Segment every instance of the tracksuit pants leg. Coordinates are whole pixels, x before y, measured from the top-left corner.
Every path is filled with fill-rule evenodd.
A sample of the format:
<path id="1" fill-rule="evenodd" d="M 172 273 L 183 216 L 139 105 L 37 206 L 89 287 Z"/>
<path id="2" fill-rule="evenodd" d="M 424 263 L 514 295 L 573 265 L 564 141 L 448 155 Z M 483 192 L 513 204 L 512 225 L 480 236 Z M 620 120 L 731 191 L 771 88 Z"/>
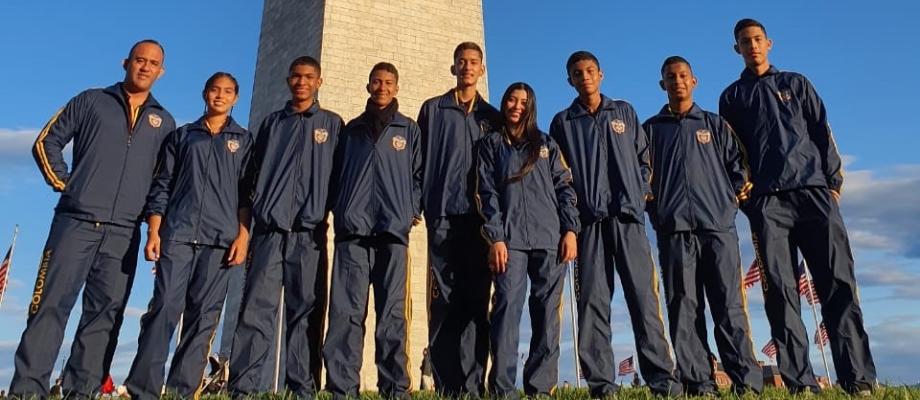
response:
<path id="1" fill-rule="evenodd" d="M 407 246 L 395 238 L 386 235 L 378 237 L 354 237 L 336 238 L 329 307 L 329 328 L 323 351 L 327 375 L 326 388 L 337 399 L 348 397 L 358 398 L 360 386 L 359 373 L 361 369 L 369 286 L 373 284 L 374 290 L 376 319 L 375 336 L 375 359 L 378 372 L 378 390 L 382 397 L 408 397 L 412 387 L 408 354 L 409 323 L 411 302 L 408 296 L 409 281 L 408 250 Z"/>
<path id="2" fill-rule="evenodd" d="M 278 232 L 257 228 L 251 240 L 252 261 L 248 268 L 241 311 L 235 335 L 230 365 L 230 392 L 236 396 L 255 394 L 266 389 L 261 386 L 263 366 L 274 354 L 274 338 L 279 297 L 283 285 L 284 291 L 286 332 L 285 377 L 285 388 L 295 395 L 307 399 L 312 398 L 315 389 L 310 372 L 310 353 L 319 349 L 310 349 L 308 336 L 309 318 L 316 300 L 315 285 L 320 261 L 325 259 L 325 228 L 294 232 Z"/>
<path id="3" fill-rule="evenodd" d="M 528 357 L 523 370 L 523 381 L 525 394 L 532 397 L 538 395 L 550 395 L 555 391 L 558 380 L 558 369 L 560 350 L 562 308 L 562 295 L 567 265 L 558 263 L 557 250 L 536 250 L 529 252 L 528 269 L 531 285 L 531 289 L 528 302 L 529 306 L 532 332 Z"/>
<path id="4" fill-rule="evenodd" d="M 822 305 L 821 312 L 828 334 L 837 380 L 845 391 L 852 392 L 869 389 L 876 383 L 876 369 L 869 345 L 868 335 L 865 330 L 863 314 L 859 302 L 858 289 L 855 274 L 855 263 L 845 226 L 837 203 L 827 189 L 811 188 L 793 192 L 796 198 L 799 219 L 793 233 L 796 242 L 813 276 L 815 288 Z"/>
<path id="5" fill-rule="evenodd" d="M 489 350 L 489 302 L 492 279 L 487 263 L 488 245 L 480 233 L 481 219 L 475 215 L 460 215 L 428 221 L 429 293 L 429 345 L 435 389 L 446 396 L 469 394 L 476 396 L 484 395 L 485 367 Z"/>
<path id="6" fill-rule="evenodd" d="M 612 220 L 603 220 L 592 224 L 583 224 L 577 243 L 578 253 L 575 272 L 577 285 L 576 293 L 578 316 L 578 334 L 580 366 L 587 383 L 591 398 L 603 398 L 616 394 L 618 387 L 615 383 L 616 365 L 611 344 L 612 333 L 611 329 L 610 310 L 614 287 L 613 248 L 610 239 Z"/>
<path id="7" fill-rule="evenodd" d="M 699 312 L 705 303 L 704 295 L 703 272 L 708 267 L 700 262 L 700 242 L 695 234 L 686 231 L 656 235 L 664 284 L 670 332 L 676 358 L 676 370 L 675 375 L 689 395 L 697 395 L 718 392 L 710 361 L 710 357 L 706 344 L 708 340 L 705 329 L 701 332 L 699 328 L 701 324 L 705 327 L 705 315 Z"/>
<path id="8" fill-rule="evenodd" d="M 226 265 L 227 248 L 213 246 L 197 246 L 193 267 L 185 299 L 181 339 L 173 356 L 166 385 L 168 389 L 187 399 L 197 399 L 203 389 L 202 383 L 219 323 L 227 290 L 230 268 Z"/>
<path id="9" fill-rule="evenodd" d="M 698 232 L 696 236 L 699 246 L 698 274 L 701 274 L 702 279 L 714 322 L 714 336 L 721 359 L 727 374 L 733 382 L 733 390 L 737 393 L 748 391 L 761 392 L 763 385 L 763 373 L 756 357 L 747 307 L 746 291 L 742 283 L 743 269 L 736 230 L 729 231 L 712 231 Z"/>
<path id="10" fill-rule="evenodd" d="M 14 358 L 15 371 L 10 388 L 10 394 L 24 398 L 49 396 L 48 384 L 63 338 L 70 313 L 82 288 L 82 313 L 65 370 L 63 386 L 64 393 L 76 397 L 89 397 L 98 391 L 109 371 L 128 298 L 135 274 L 140 235 L 138 227 L 125 227 L 79 220 L 55 214 L 41 259 L 29 309 L 27 323 Z"/>

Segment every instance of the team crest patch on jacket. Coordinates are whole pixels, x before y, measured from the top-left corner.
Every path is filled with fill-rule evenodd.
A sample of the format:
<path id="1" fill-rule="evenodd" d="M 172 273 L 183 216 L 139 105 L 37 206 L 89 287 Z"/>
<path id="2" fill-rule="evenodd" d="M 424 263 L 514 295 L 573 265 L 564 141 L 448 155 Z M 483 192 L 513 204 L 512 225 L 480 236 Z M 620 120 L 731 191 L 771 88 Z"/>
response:
<path id="1" fill-rule="evenodd" d="M 227 146 L 228 150 L 232 153 L 236 153 L 239 149 L 240 148 L 240 144 L 239 140 L 235 139 L 231 139 L 227 141 Z"/>
<path id="2" fill-rule="evenodd" d="M 626 127 L 625 123 L 622 120 L 616 119 L 611 122 L 611 128 L 615 133 L 619 134 L 623 134 L 625 131 Z"/>
<path id="3" fill-rule="evenodd" d="M 479 124 L 481 131 L 487 133 L 492 131 L 492 127 L 491 122 L 487 119 L 483 119 L 481 120 L 480 120 Z"/>
<path id="4" fill-rule="evenodd" d="M 542 145 L 539 151 L 539 157 L 545 159 L 549 157 L 549 150 L 547 146 L 546 145 Z"/>
<path id="5" fill-rule="evenodd" d="M 325 143 L 327 141 L 328 137 L 328 131 L 324 128 L 318 128 L 314 130 L 313 135 L 314 141 L 319 144 Z"/>
<path id="6" fill-rule="evenodd" d="M 703 144 L 707 144 L 711 142 L 711 136 L 712 136 L 710 131 L 705 129 L 701 129 L 701 130 L 696 131 L 696 137 L 699 143 Z"/>
<path id="7" fill-rule="evenodd" d="M 396 135 L 392 140 L 392 144 L 394 148 L 398 151 L 401 151 L 405 149 L 407 143 L 406 139 L 402 136 L 400 135 Z"/>
<path id="8" fill-rule="evenodd" d="M 792 98 L 792 94 L 790 90 L 789 89 L 785 89 L 783 90 L 777 92 L 777 93 L 779 100 L 785 103 L 791 102 Z"/>
<path id="9" fill-rule="evenodd" d="M 158 128 L 160 127 L 162 123 L 162 119 L 159 115 L 155 114 L 149 114 L 148 117 L 148 123 L 154 128 Z"/>

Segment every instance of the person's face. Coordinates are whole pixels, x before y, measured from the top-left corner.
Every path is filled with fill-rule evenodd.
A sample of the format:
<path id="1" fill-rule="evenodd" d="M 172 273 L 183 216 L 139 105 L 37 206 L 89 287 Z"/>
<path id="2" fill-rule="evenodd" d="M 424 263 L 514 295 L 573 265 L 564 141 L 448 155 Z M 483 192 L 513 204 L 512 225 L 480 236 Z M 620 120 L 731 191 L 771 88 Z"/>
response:
<path id="1" fill-rule="evenodd" d="M 456 76 L 458 84 L 465 86 L 473 86 L 477 84 L 479 78 L 484 74 L 485 70 L 480 53 L 471 49 L 461 50 L 451 69 L 452 74 Z"/>
<path id="2" fill-rule="evenodd" d="M 516 126 L 520 124 L 526 112 L 526 105 L 528 97 L 526 91 L 521 89 L 517 89 L 512 91 L 503 105 L 504 112 L 504 116 L 509 125 Z"/>
<path id="3" fill-rule="evenodd" d="M 125 77 L 124 82 L 132 92 L 146 92 L 150 91 L 154 83 L 164 73 L 163 64 L 164 54 L 158 45 L 151 43 L 142 43 L 134 48 L 128 59 L 123 60 L 123 66 L 125 70 Z"/>
<path id="4" fill-rule="evenodd" d="M 290 71 L 287 80 L 287 84 L 292 96 L 292 100 L 300 102 L 304 101 L 308 101 L 313 99 L 317 90 L 321 87 L 323 81 L 315 67 L 310 65 L 296 65 Z"/>
<path id="5" fill-rule="evenodd" d="M 586 96 L 596 94 L 599 90 L 600 84 L 603 78 L 603 73 L 595 62 L 591 60 L 582 60 L 577 62 L 570 68 L 568 80 L 570 85 L 574 87 L 580 96 Z"/>
<path id="6" fill-rule="evenodd" d="M 737 35 L 737 42 L 734 46 L 734 50 L 743 57 L 745 64 L 749 66 L 755 66 L 762 65 L 767 62 L 767 56 L 772 47 L 772 40 L 768 38 L 762 28 L 754 26 L 743 29 Z"/>
<path id="7" fill-rule="evenodd" d="M 238 98 L 236 91 L 236 86 L 230 78 L 223 76 L 216 79 L 208 89 L 205 95 L 205 101 L 209 114 L 227 114 L 234 105 Z"/>
<path id="8" fill-rule="evenodd" d="M 393 73 L 382 70 L 377 70 L 372 73 L 369 84 L 367 86 L 367 90 L 373 103 L 382 108 L 387 106 L 391 103 L 398 92 L 397 78 Z"/>
<path id="9" fill-rule="evenodd" d="M 667 93 L 669 99 L 676 100 L 688 100 L 692 99 L 692 92 L 697 84 L 697 79 L 694 77 L 690 68 L 686 63 L 680 62 L 665 66 L 660 85 Z"/>

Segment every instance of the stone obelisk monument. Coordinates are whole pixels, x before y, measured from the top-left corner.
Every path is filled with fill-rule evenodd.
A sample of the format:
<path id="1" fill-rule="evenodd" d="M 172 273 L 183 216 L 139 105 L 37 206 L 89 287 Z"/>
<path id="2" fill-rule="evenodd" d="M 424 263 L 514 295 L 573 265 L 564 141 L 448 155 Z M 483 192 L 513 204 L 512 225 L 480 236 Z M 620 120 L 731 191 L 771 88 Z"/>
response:
<path id="1" fill-rule="evenodd" d="M 474 41 L 485 48 L 481 0 L 265 0 L 263 13 L 250 116 L 250 129 L 255 132 L 263 118 L 273 111 L 282 108 L 290 96 L 285 81 L 290 62 L 299 55 L 310 55 L 321 62 L 323 84 L 317 96 L 322 107 L 340 114 L 347 121 L 359 115 L 363 111 L 368 95 L 365 88 L 371 67 L 380 60 L 393 63 L 399 70 L 399 94 L 400 112 L 414 119 L 422 102 L 431 97 L 442 94 L 455 85 L 455 79 L 449 72 L 454 46 L 465 41 Z M 413 228 L 410 238 L 411 277 L 410 358 L 414 389 L 418 389 L 422 351 L 427 345 L 427 287 L 428 283 L 426 237 L 424 226 Z M 373 336 L 375 321 L 372 296 L 368 314 L 362 372 L 362 390 L 376 390 L 376 374 Z M 488 98 L 486 77 L 480 80 L 479 91 Z"/>

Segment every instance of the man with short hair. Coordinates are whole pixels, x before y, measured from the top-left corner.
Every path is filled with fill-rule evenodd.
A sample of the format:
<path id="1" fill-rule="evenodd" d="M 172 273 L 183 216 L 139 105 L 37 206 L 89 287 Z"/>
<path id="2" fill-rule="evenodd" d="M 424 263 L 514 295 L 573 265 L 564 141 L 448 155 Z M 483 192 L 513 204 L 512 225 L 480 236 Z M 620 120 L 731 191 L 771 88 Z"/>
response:
<path id="1" fill-rule="evenodd" d="M 752 188 L 749 200 L 742 205 L 742 211 L 749 217 L 755 253 L 762 268 L 761 283 L 773 342 L 777 350 L 778 367 L 786 387 L 795 392 L 821 392 L 808 357 L 808 339 L 802 319 L 797 284 L 799 278 L 797 254 L 800 250 L 813 276 L 815 290 L 822 304 L 821 310 L 839 383 L 845 391 L 862 396 L 869 396 L 876 379 L 876 372 L 859 302 L 853 255 L 838 203 L 843 182 L 842 162 L 828 122 L 826 109 L 812 84 L 801 74 L 779 70 L 769 62 L 767 57 L 773 43 L 762 24 L 754 19 L 741 19 L 734 27 L 735 52 L 742 56 L 746 67 L 739 78 L 722 92 L 719 105 L 720 114 L 731 124 L 748 153 Z"/>
<path id="2" fill-rule="evenodd" d="M 103 89 L 89 89 L 72 98 L 44 127 L 34 145 L 33 155 L 46 181 L 60 196 L 42 255 L 25 329 L 14 359 L 15 369 L 9 393 L 17 398 L 46 397 L 50 394 L 48 384 L 62 342 L 67 321 L 79 293 L 83 289 L 82 313 L 64 372 L 63 396 L 90 397 L 99 390 L 108 375 L 136 270 L 142 212 L 163 140 L 176 126 L 173 118 L 149 92 L 163 73 L 164 50 L 158 42 L 148 39 L 135 43 L 123 63 L 125 76 L 123 81 Z M 70 141 L 74 142 L 71 169 L 64 158 L 63 150 Z"/>

